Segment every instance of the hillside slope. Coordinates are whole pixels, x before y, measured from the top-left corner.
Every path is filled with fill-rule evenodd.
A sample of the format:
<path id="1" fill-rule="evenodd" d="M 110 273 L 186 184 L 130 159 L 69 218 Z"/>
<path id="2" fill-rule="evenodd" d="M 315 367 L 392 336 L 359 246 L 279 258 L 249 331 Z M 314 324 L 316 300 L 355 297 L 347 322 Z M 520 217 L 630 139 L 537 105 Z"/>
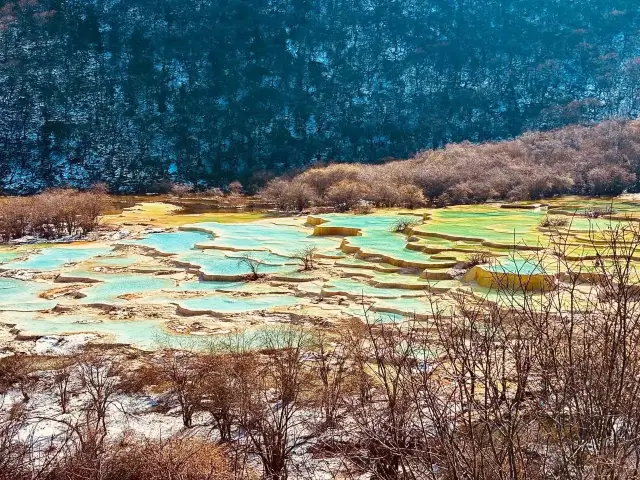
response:
<path id="1" fill-rule="evenodd" d="M 490 199 L 534 200 L 559 194 L 602 195 L 617 195 L 625 191 L 638 191 L 640 175 L 640 121 L 608 121 L 592 127 L 570 126 L 548 132 L 527 133 L 511 141 L 491 142 L 476 145 L 468 142 L 448 145 L 442 149 L 424 151 L 409 160 L 391 162 L 381 165 L 349 164 L 336 164 L 308 170 L 289 180 L 273 180 L 264 191 L 265 196 L 283 208 L 300 209 L 313 204 L 324 204 L 349 208 L 361 200 L 367 200 L 379 206 L 415 206 L 426 201 L 439 205 L 483 202 Z"/>
<path id="2" fill-rule="evenodd" d="M 26 192 L 63 184 L 82 186 L 105 180 L 117 191 L 147 191 L 161 179 L 221 186 L 237 178 L 246 186 L 259 185 L 264 178 L 321 161 L 375 162 L 388 157 L 405 158 L 420 150 L 466 140 L 474 142 L 510 138 L 526 130 L 546 130 L 572 123 L 592 123 L 605 118 L 637 116 L 640 72 L 640 15 L 635 0 L 581 0 L 579 7 L 565 0 L 427 0 L 423 1 L 297 0 L 266 2 L 255 0 L 134 0 L 107 2 L 100 0 L 25 0 L 0 3 L 0 184 L 6 192 Z"/>

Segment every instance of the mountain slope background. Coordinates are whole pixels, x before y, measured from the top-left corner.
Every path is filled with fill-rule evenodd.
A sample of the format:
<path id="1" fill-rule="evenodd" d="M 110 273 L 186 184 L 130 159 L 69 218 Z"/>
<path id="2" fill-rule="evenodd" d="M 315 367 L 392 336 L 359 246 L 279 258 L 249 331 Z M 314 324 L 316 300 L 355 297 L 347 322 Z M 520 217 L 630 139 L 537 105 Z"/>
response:
<path id="1" fill-rule="evenodd" d="M 547 130 L 574 123 L 589 124 L 608 118 L 638 116 L 640 101 L 640 14 L 635 1 L 499 0 L 302 0 L 277 1 L 239 0 L 131 0 L 125 1 L 21 0 L 0 3 L 0 185 L 6 193 L 24 193 L 60 185 L 84 186 L 106 180 L 114 191 L 149 191 L 165 179 L 205 186 L 220 186 L 237 179 L 250 189 L 262 186 L 269 177 L 321 162 L 340 161 L 375 163 L 392 157 L 406 158 L 422 150 L 466 140 L 474 142 L 511 138 L 527 130 Z"/>

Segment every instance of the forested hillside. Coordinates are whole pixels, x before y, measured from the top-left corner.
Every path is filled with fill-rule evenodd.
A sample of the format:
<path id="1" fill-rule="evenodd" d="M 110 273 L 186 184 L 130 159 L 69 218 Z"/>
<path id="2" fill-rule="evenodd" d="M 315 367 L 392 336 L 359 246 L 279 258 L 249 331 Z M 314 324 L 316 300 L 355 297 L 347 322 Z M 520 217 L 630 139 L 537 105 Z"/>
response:
<path id="1" fill-rule="evenodd" d="M 426 204 L 440 206 L 486 202 L 490 200 L 534 200 L 568 194 L 599 196 L 615 196 L 625 192 L 640 192 L 640 121 L 619 121 L 605 121 L 595 126 L 569 126 L 547 132 L 530 132 L 511 140 L 473 144 L 469 142 L 450 144 L 441 149 L 423 151 L 408 160 L 390 161 L 378 166 L 358 163 L 329 165 L 309 169 L 296 176 L 271 180 L 260 194 L 283 210 L 302 210 L 312 205 L 323 205 L 343 209 L 354 209 L 365 201 L 379 207 L 414 207 Z"/>
<path id="2" fill-rule="evenodd" d="M 588 123 L 611 117 L 633 117 L 639 112 L 640 58 L 640 16 L 636 0 L 324 0 L 113 0 L 23 0 L 0 3 L 0 183 L 6 193 L 22 193 L 56 185 L 86 186 L 104 179 L 115 191 L 148 190 L 163 179 L 217 186 L 238 178 L 249 187 L 263 183 L 266 177 L 321 161 L 375 162 L 387 157 L 403 158 L 421 150 L 463 140 L 480 141 L 513 137 L 525 130 L 554 128 L 571 123 Z"/>

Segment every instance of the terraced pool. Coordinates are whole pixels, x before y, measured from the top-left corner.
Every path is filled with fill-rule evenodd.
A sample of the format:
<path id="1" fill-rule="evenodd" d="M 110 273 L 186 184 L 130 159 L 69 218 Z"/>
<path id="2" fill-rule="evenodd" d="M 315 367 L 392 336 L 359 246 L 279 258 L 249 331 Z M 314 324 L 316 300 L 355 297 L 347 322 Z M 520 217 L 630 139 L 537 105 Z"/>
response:
<path id="1" fill-rule="evenodd" d="M 526 279 L 526 292 L 516 293 L 526 299 L 562 278 L 564 265 L 558 261 L 554 238 L 563 239 L 565 261 L 580 264 L 586 283 L 594 274 L 594 262 L 609 263 L 605 246 L 609 232 L 625 224 L 622 217 L 640 218 L 640 204 L 627 199 L 593 200 L 574 197 L 553 200 L 549 205 L 508 205 L 490 204 L 415 211 L 383 211 L 369 215 L 325 214 L 286 218 L 258 218 L 239 223 L 211 222 L 208 216 L 186 215 L 183 223 L 171 222 L 168 230 L 140 234 L 122 241 L 5 247 L 0 250 L 0 322 L 15 324 L 17 329 L 38 335 L 94 332 L 107 341 L 119 341 L 150 349 L 158 335 L 216 337 L 286 322 L 339 326 L 344 322 L 363 319 L 364 310 L 383 321 L 401 322 L 411 317 L 426 322 L 435 315 L 452 315 L 455 293 L 499 303 L 495 279 L 503 278 L 510 287 L 523 287 L 522 278 Z M 313 247 L 315 269 L 304 271 L 300 253 Z M 606 206 L 614 212 L 598 218 L 585 218 L 584 213 Z M 397 223 L 410 219 L 409 226 L 404 232 L 395 232 Z M 552 227 L 544 226 L 547 218 L 560 219 Z M 259 279 L 250 279 L 254 269 Z"/>

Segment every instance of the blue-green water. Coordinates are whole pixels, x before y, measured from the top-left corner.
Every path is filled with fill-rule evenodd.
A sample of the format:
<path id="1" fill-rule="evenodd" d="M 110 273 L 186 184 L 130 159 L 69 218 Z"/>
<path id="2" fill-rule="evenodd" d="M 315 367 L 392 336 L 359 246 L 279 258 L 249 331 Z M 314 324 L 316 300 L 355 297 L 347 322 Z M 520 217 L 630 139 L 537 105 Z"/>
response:
<path id="1" fill-rule="evenodd" d="M 16 261 L 5 264 L 6 267 L 28 270 L 54 270 L 59 269 L 66 264 L 81 262 L 106 253 L 110 251 L 111 247 L 79 247 L 69 246 L 59 247 L 55 246 L 45 248 L 38 252 L 30 254 L 28 258 L 22 261 Z"/>
<path id="2" fill-rule="evenodd" d="M 191 311 L 219 313 L 242 313 L 298 304 L 301 301 L 297 297 L 285 295 L 263 295 L 252 297 L 233 297 L 220 295 L 220 296 L 186 299 L 178 301 L 179 305 Z"/>

